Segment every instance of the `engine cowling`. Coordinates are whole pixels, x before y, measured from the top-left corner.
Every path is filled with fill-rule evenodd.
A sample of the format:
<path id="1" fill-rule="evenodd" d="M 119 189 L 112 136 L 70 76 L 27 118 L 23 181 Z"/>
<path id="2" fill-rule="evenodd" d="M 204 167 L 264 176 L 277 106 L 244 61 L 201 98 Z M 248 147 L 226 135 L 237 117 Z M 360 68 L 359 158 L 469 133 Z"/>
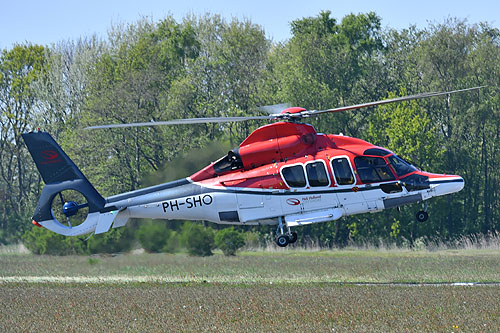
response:
<path id="1" fill-rule="evenodd" d="M 306 124 L 302 124 L 286 122 L 279 122 L 264 126 L 256 130 L 240 144 L 239 150 L 239 154 L 245 169 L 251 169 L 263 165 L 283 161 L 297 156 L 301 156 L 314 153 L 316 151 L 315 146 L 317 134 L 313 126 Z"/>

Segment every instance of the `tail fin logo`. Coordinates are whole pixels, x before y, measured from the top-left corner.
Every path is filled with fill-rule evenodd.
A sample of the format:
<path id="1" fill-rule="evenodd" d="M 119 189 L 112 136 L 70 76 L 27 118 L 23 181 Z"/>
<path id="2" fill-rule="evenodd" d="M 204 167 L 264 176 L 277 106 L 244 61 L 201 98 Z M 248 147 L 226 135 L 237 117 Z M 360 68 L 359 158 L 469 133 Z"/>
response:
<path id="1" fill-rule="evenodd" d="M 41 164 L 59 163 L 62 160 L 59 158 L 59 154 L 56 151 L 52 150 L 45 150 L 41 152 L 41 157 L 42 159 Z"/>

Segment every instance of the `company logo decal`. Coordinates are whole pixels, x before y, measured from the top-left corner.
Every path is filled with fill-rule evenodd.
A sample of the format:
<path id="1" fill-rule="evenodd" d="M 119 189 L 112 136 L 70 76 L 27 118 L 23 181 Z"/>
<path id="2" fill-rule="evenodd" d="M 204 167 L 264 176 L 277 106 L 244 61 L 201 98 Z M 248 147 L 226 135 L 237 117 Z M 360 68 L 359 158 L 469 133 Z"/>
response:
<path id="1" fill-rule="evenodd" d="M 295 198 L 290 198 L 286 200 L 287 204 L 294 206 L 298 205 L 300 204 L 300 200 Z"/>
<path id="2" fill-rule="evenodd" d="M 58 153 L 56 151 L 50 150 L 44 150 L 46 151 L 42 151 L 41 154 L 42 158 L 46 160 L 52 160 L 57 158 L 58 157 Z"/>
<path id="3" fill-rule="evenodd" d="M 59 155 L 56 151 L 52 150 L 45 150 L 41 152 L 41 157 L 42 159 L 41 164 L 45 164 L 56 163 L 61 162 L 61 158 L 60 160 Z"/>

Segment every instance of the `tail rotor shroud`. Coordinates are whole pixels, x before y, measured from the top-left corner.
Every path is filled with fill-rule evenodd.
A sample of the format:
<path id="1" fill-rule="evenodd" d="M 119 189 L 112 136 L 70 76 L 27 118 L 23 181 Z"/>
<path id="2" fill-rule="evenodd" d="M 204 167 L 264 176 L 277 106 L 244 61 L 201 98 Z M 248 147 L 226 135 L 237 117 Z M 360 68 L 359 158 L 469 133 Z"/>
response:
<path id="1" fill-rule="evenodd" d="M 69 236 L 76 236 L 93 232 L 97 233 L 106 232 L 111 226 L 118 212 L 117 207 L 105 207 L 105 200 L 97 191 L 62 149 L 48 133 L 39 131 L 22 134 L 23 138 L 46 185 L 44 186 L 33 216 L 34 223 L 57 233 Z"/>

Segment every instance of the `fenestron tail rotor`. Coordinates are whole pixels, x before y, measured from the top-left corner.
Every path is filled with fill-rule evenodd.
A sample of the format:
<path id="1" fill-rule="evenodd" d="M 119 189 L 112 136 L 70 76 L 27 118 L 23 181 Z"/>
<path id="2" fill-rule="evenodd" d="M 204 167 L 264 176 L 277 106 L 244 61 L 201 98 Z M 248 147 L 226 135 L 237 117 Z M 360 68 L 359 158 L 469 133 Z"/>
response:
<path id="1" fill-rule="evenodd" d="M 281 104 L 259 107 L 258 109 L 269 114 L 268 116 L 229 117 L 192 118 L 163 121 L 155 121 L 136 123 L 111 124 L 107 125 L 97 125 L 88 127 L 85 129 L 93 129 L 116 128 L 135 127 L 188 124 L 239 122 L 251 120 L 272 120 L 299 121 L 300 119 L 315 116 L 326 113 L 338 112 L 358 109 L 393 103 L 433 97 L 453 94 L 481 89 L 486 86 L 475 87 L 443 92 L 431 92 L 393 98 L 365 103 L 322 110 L 305 110 L 298 112 L 285 112 L 290 108 L 290 104 Z"/>
<path id="2" fill-rule="evenodd" d="M 69 189 L 59 192 L 52 202 L 51 207 L 53 217 L 60 223 L 69 227 L 76 227 L 85 221 L 88 215 L 88 202 L 84 195 L 77 191 Z"/>

